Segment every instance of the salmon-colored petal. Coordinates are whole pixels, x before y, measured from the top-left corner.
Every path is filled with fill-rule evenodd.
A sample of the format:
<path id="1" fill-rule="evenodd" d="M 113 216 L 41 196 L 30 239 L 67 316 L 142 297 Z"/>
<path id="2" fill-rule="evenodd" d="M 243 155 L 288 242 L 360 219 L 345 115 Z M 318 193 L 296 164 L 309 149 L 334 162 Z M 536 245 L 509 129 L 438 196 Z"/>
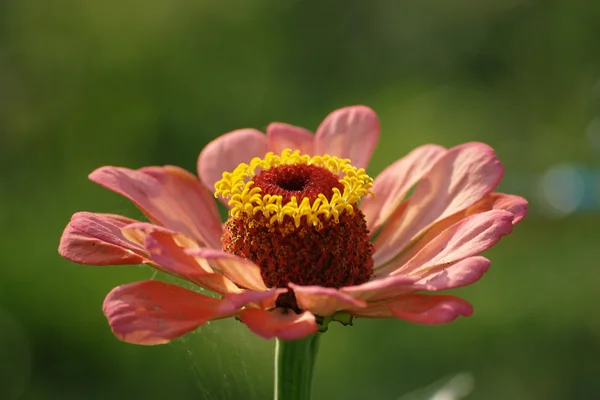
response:
<path id="1" fill-rule="evenodd" d="M 366 307 L 362 308 L 358 308 L 347 310 L 345 311 L 355 317 L 368 318 L 390 318 L 394 317 L 394 315 L 387 306 L 387 302 L 377 302 L 373 303 L 369 302 Z"/>
<path id="2" fill-rule="evenodd" d="M 166 267 L 178 275 L 193 281 L 196 278 L 204 276 L 213 273 L 208 265 L 202 265 L 197 262 L 195 258 L 185 253 L 184 249 L 177 244 L 172 236 L 163 232 L 150 232 L 146 237 L 146 246 L 153 260 L 158 264 Z"/>
<path id="3" fill-rule="evenodd" d="M 468 216 L 474 214 L 494 209 L 503 210 L 510 212 L 514 215 L 513 220 L 513 225 L 515 225 L 519 222 L 526 216 L 528 204 L 527 200 L 519 196 L 500 193 L 491 193 L 480 201 L 467 209 L 462 213 L 455 214 L 456 216 L 454 220 L 460 219 L 464 216 Z M 451 222 L 446 224 L 451 226 Z M 453 216 L 448 218 L 449 219 L 455 216 Z"/>
<path id="4" fill-rule="evenodd" d="M 221 179 L 224 172 L 231 172 L 241 163 L 249 163 L 253 157 L 264 157 L 269 150 L 269 144 L 266 136 L 258 130 L 252 129 L 239 129 L 220 136 L 209 143 L 202 151 L 199 156 L 197 164 L 198 174 L 204 185 L 213 193 L 215 183 Z"/>
<path id="5" fill-rule="evenodd" d="M 266 339 L 277 338 L 288 341 L 300 339 L 315 333 L 318 331 L 318 326 L 314 315 L 307 311 L 297 314 L 288 309 L 277 308 L 272 311 L 268 311 L 260 309 L 250 308 L 243 310 L 240 314 L 240 318 L 242 322 L 246 324 L 251 331 L 260 336 Z"/>
<path id="6" fill-rule="evenodd" d="M 137 229 L 145 230 L 145 245 L 156 268 L 170 274 L 191 282 L 210 291 L 221 294 L 240 293 L 242 290 L 230 280 L 224 276 L 213 271 L 206 260 L 198 259 L 185 253 L 186 248 L 190 248 L 182 244 L 181 235 L 156 226 L 138 224 L 134 224 L 125 228 L 126 231 L 131 231 Z"/>
<path id="7" fill-rule="evenodd" d="M 358 105 L 338 109 L 327 116 L 316 131 L 314 144 L 316 156 L 327 154 L 338 157 L 350 159 L 353 165 L 359 168 L 366 168 L 370 160 L 379 139 L 380 129 L 378 117 L 373 110 L 366 106 Z"/>
<path id="8" fill-rule="evenodd" d="M 174 285 L 152 280 L 137 282 L 117 287 L 108 294 L 103 305 L 103 310 L 116 337 L 123 341 L 136 344 L 153 345 L 166 343 L 195 329 L 209 320 L 220 316 L 217 310 L 221 300 L 200 294 Z"/>
<path id="9" fill-rule="evenodd" d="M 398 318 L 412 322 L 422 324 L 445 324 L 453 321 L 461 315 L 467 317 L 472 315 L 473 309 L 471 305 L 464 300 L 452 295 L 436 295 L 412 294 L 411 295 L 403 296 L 387 303 L 389 310 Z"/>
<path id="10" fill-rule="evenodd" d="M 277 299 L 280 294 L 286 293 L 289 290 L 285 288 L 279 288 L 262 292 L 252 291 L 246 291 L 236 294 L 231 294 L 224 296 L 222 303 L 219 307 L 219 311 L 226 313 L 232 313 L 238 310 L 247 304 L 252 303 L 257 305 L 264 309 L 274 308 Z"/>
<path id="11" fill-rule="evenodd" d="M 490 264 L 489 260 L 480 256 L 471 257 L 449 264 L 444 263 L 430 267 L 424 270 L 421 275 L 410 276 L 415 283 L 375 293 L 368 299 L 370 303 L 375 303 L 387 301 L 412 292 L 421 291 L 436 291 L 456 288 L 468 285 L 478 281 L 489 268 Z M 374 280 L 377 281 L 381 280 L 385 281 L 391 278 L 407 278 L 403 275 L 394 275 Z"/>
<path id="12" fill-rule="evenodd" d="M 180 168 L 172 166 L 143 168 L 138 170 L 109 166 L 100 168 L 91 173 L 89 178 L 93 181 L 128 198 L 154 223 L 182 233 L 208 247 L 220 247 L 220 238 L 222 234 L 220 217 L 212 193 L 205 188 L 194 175 Z"/>
<path id="13" fill-rule="evenodd" d="M 426 275 L 412 287 L 417 290 L 435 291 L 451 289 L 468 285 L 478 281 L 489 268 L 491 262 L 484 257 L 476 256 L 459 261 L 449 266 L 441 266 L 439 270 L 432 269 L 428 271 Z"/>
<path id="14" fill-rule="evenodd" d="M 303 128 L 283 123 L 275 122 L 270 124 L 269 124 L 266 131 L 270 150 L 276 154 L 280 154 L 284 149 L 299 150 L 303 154 L 313 155 L 314 151 L 314 145 L 313 147 L 314 136 L 311 132 Z"/>
<path id="15" fill-rule="evenodd" d="M 241 289 L 229 279 L 219 273 L 215 273 L 206 260 L 193 257 L 184 252 L 187 248 L 198 248 L 197 243 L 182 234 L 157 225 L 139 222 L 125 226 L 122 230 L 125 237 L 137 243 L 141 243 L 149 252 L 152 266 L 162 271 L 193 283 L 210 291 L 224 295 L 230 293 L 241 293 Z"/>
<path id="16" fill-rule="evenodd" d="M 340 291 L 348 294 L 353 297 L 365 300 L 370 300 L 374 298 L 390 298 L 415 291 L 413 284 L 417 282 L 421 278 L 397 275 L 395 276 L 389 276 L 373 280 L 360 285 L 350 286 L 341 288 Z"/>
<path id="17" fill-rule="evenodd" d="M 146 253 L 143 247 L 131 242 L 124 237 L 121 232 L 122 227 L 135 221 L 135 220 L 112 214 L 97 214 L 86 212 L 79 212 L 74 215 L 62 234 L 58 251 L 61 256 L 71 261 L 82 264 L 103 266 L 108 265 L 133 265 L 143 263 L 146 259 Z"/>
<path id="18" fill-rule="evenodd" d="M 513 214 L 513 219 L 512 224 L 515 225 L 523 219 L 527 212 L 528 202 L 523 198 L 519 196 L 500 193 L 491 193 L 478 202 L 471 206 L 442 220 L 435 223 L 426 231 L 426 236 L 432 239 L 444 230 L 461 220 L 472 215 L 492 210 L 502 210 L 507 211 Z M 420 238 L 419 242 L 424 243 Z"/>
<path id="19" fill-rule="evenodd" d="M 509 212 L 501 210 L 492 210 L 483 213 L 472 215 L 456 223 L 442 232 L 430 241 L 426 234 L 422 239 L 426 244 L 422 245 L 420 240 L 416 241 L 410 251 L 376 271 L 376 276 L 395 275 L 421 275 L 430 268 L 440 265 L 447 265 L 481 253 L 490 248 L 499 241 L 501 237 L 510 234 L 513 227 L 512 223 L 514 215 Z"/>
<path id="20" fill-rule="evenodd" d="M 381 276 L 403 265 L 416 255 L 422 248 L 451 226 L 472 215 L 492 210 L 504 210 L 513 214 L 512 223 L 514 225 L 524 218 L 527 211 L 527 201 L 520 196 L 508 195 L 500 193 L 491 193 L 480 201 L 464 210 L 435 223 L 421 236 L 413 242 L 413 245 L 390 263 L 376 268 L 376 275 Z"/>
<path id="21" fill-rule="evenodd" d="M 481 143 L 468 143 L 453 148 L 446 152 L 418 184 L 404 212 L 400 215 L 394 214 L 385 226 L 375 241 L 376 252 L 374 256 L 375 266 L 380 266 L 389 261 L 402 251 L 411 241 L 434 223 L 463 210 L 479 201 L 492 192 L 501 180 L 503 173 L 503 168 L 492 149 L 488 145 Z"/>
<path id="22" fill-rule="evenodd" d="M 319 286 L 303 286 L 290 283 L 289 286 L 294 292 L 297 303 L 300 309 L 311 311 L 313 314 L 321 316 L 328 316 L 338 311 L 353 308 L 366 306 L 366 302 L 361 299 L 355 298 L 334 288 L 327 288 Z"/>
<path id="23" fill-rule="evenodd" d="M 125 236 L 141 240 L 143 245 L 147 250 L 152 260 L 158 264 L 166 266 L 167 270 L 176 275 L 190 280 L 194 277 L 213 273 L 213 270 L 206 264 L 200 264 L 196 262 L 195 258 L 186 254 L 183 250 L 190 247 L 197 248 L 197 246 L 192 240 L 177 232 L 155 225 L 147 223 L 134 223 L 124 227 L 123 232 Z"/>
<path id="24" fill-rule="evenodd" d="M 125 238 L 145 248 L 146 246 L 146 239 L 148 234 L 154 232 L 160 232 L 172 236 L 177 243 L 184 247 L 199 248 L 198 243 L 187 236 L 181 233 L 165 227 L 163 226 L 145 222 L 135 222 L 122 227 L 122 232 Z"/>
<path id="25" fill-rule="evenodd" d="M 214 249 L 198 248 L 200 249 L 186 249 L 186 254 L 209 260 L 215 266 L 227 277 L 239 285 L 245 288 L 257 291 L 264 291 L 268 290 L 261 276 L 260 268 L 252 262 L 240 257 Z"/>
<path id="26" fill-rule="evenodd" d="M 388 167 L 375 178 L 372 190 L 375 196 L 368 196 L 363 199 L 360 207 L 366 218 L 368 228 L 372 235 L 376 234 L 381 227 L 400 206 L 409 191 L 433 166 L 438 159 L 447 151 L 444 147 L 436 145 L 425 145 L 415 149 Z"/>

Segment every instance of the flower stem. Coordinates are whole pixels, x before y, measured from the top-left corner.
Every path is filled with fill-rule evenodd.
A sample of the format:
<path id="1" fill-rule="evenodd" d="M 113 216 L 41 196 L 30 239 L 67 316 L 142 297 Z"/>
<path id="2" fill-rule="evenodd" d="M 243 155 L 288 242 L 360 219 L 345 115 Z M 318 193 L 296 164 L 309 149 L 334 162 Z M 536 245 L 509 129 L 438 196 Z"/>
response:
<path id="1" fill-rule="evenodd" d="M 275 375 L 274 400 L 309 400 L 311 396 L 312 380 L 314 367 L 319 345 L 320 333 L 316 333 L 305 338 L 293 341 L 288 341 L 276 340 L 275 357 Z"/>

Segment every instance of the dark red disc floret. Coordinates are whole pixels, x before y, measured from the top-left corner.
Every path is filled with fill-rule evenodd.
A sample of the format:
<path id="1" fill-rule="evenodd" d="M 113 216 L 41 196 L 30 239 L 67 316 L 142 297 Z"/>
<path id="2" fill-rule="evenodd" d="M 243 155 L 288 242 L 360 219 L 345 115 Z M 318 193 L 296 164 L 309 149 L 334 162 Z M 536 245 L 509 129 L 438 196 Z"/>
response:
<path id="1" fill-rule="evenodd" d="M 271 217 L 263 215 L 260 211 L 253 215 L 242 212 L 227 221 L 222 239 L 223 250 L 252 261 L 260 267 L 262 277 L 267 287 L 287 288 L 289 283 L 337 288 L 365 283 L 370 279 L 373 273 L 373 246 L 370 240 L 364 215 L 357 206 L 353 205 L 353 213 L 342 211 L 337 222 L 333 217 L 319 216 L 320 224 L 314 225 L 303 216 L 300 226 L 296 227 L 293 218 L 285 216 L 282 222 L 276 221 L 270 222 Z M 336 175 L 324 168 L 312 165 L 285 165 L 262 171 L 253 180 L 255 186 L 260 187 L 262 195 L 269 194 L 282 196 L 284 205 L 295 195 L 299 205 L 306 196 L 312 203 L 321 193 L 331 200 L 334 187 L 343 192 L 343 186 Z M 278 297 L 276 306 L 300 312 L 292 290 Z"/>

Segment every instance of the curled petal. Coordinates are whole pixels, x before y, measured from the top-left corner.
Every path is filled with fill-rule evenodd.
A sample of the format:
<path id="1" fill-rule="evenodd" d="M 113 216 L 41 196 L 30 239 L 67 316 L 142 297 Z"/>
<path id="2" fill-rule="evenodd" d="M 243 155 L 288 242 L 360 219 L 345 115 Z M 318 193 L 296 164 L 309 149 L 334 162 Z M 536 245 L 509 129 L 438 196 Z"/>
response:
<path id="1" fill-rule="evenodd" d="M 240 315 L 241 321 L 246 324 L 251 331 L 260 336 L 266 339 L 277 338 L 288 341 L 300 339 L 317 332 L 318 328 L 314 315 L 308 311 L 299 314 L 287 309 L 277 308 L 272 311 L 268 311 L 260 309 L 249 308 L 242 311 Z"/>
<path id="2" fill-rule="evenodd" d="M 415 291 L 412 285 L 420 279 L 416 277 L 403 276 L 397 275 L 375 279 L 360 285 L 344 287 L 339 290 L 354 297 L 366 300 L 370 300 L 374 298 L 390 298 Z"/>
<path id="3" fill-rule="evenodd" d="M 478 281 L 489 268 L 491 262 L 484 257 L 479 256 L 475 256 L 457 262 L 447 267 L 441 265 L 439 269 L 431 269 L 427 271 L 426 275 L 413 286 L 415 290 L 421 290 L 434 291 L 451 289 L 468 285 Z"/>
<path id="4" fill-rule="evenodd" d="M 301 286 L 290 283 L 289 286 L 294 292 L 299 309 L 310 310 L 313 314 L 321 316 L 328 316 L 338 311 L 353 308 L 358 308 L 366 306 L 366 302 L 361 299 L 355 298 L 337 289 L 318 286 Z"/>
<path id="5" fill-rule="evenodd" d="M 265 285 L 261 275 L 260 268 L 255 264 L 243 258 L 218 250 L 212 249 L 201 248 L 199 249 L 186 249 L 186 254 L 196 257 L 202 258 L 210 261 L 213 265 L 217 266 L 224 275 L 239 285 L 245 288 L 257 291 L 267 291 L 268 289 Z"/>
<path id="6" fill-rule="evenodd" d="M 358 308 L 347 310 L 347 312 L 356 317 L 367 318 L 390 318 L 394 317 L 394 315 L 387 306 L 387 302 L 375 302 L 373 303 L 369 302 L 366 307 L 362 308 Z"/>
<path id="7" fill-rule="evenodd" d="M 527 201 L 520 196 L 508 195 L 500 193 L 491 193 L 480 201 L 464 210 L 435 223 L 424 234 L 414 241 L 412 246 L 388 264 L 377 267 L 376 276 L 382 276 L 395 270 L 401 267 L 416 255 L 423 248 L 430 242 L 438 237 L 447 229 L 463 220 L 471 216 L 493 210 L 504 210 L 512 214 L 512 224 L 513 226 L 521 220 L 525 215 L 527 211 Z M 405 272 L 407 270 L 401 269 Z"/>
<path id="8" fill-rule="evenodd" d="M 468 143 L 448 150 L 417 185 L 404 212 L 400 215 L 394 214 L 375 241 L 377 251 L 374 255 L 375 266 L 380 266 L 388 262 L 398 254 L 416 237 L 434 223 L 461 211 L 483 199 L 497 186 L 503 176 L 503 168 L 492 149 L 484 143 Z"/>
<path id="9" fill-rule="evenodd" d="M 455 262 L 481 253 L 490 248 L 504 236 L 512 232 L 513 227 L 512 223 L 514 215 L 509 212 L 501 210 L 493 210 L 470 216 L 454 224 L 430 240 L 427 234 L 421 239 L 416 241 L 412 249 L 376 272 L 378 276 L 389 274 L 394 275 L 405 275 L 409 274 L 416 275 L 421 275 L 428 269 L 435 266 L 444 264 L 449 265 Z M 422 240 L 425 244 L 421 244 Z"/>
<path id="10" fill-rule="evenodd" d="M 196 244 L 188 238 L 180 234 L 158 226 L 145 223 L 137 223 L 128 226 L 123 229 L 127 236 L 132 236 L 134 231 L 138 233 L 134 236 L 144 237 L 144 245 L 148 251 L 155 268 L 193 283 L 210 291 L 221 294 L 240 293 L 241 289 L 230 280 L 222 275 L 213 271 L 206 260 L 198 259 L 185 253 L 186 248 L 197 248 Z"/>
<path id="11" fill-rule="evenodd" d="M 126 239 L 121 232 L 121 228 L 136 221 L 118 215 L 106 214 L 97 214 L 86 212 L 79 212 L 74 215 L 62 234 L 58 251 L 62 257 L 77 263 L 102 266 L 107 265 L 133 265 L 145 262 L 146 254 L 144 248 Z"/>
<path id="12" fill-rule="evenodd" d="M 269 309 L 274 307 L 278 296 L 289 291 L 285 288 L 281 288 L 277 289 L 274 289 L 263 292 L 250 291 L 246 291 L 236 294 L 230 294 L 225 296 L 218 310 L 225 313 L 231 313 L 235 312 L 247 304 L 252 303 L 259 305 L 263 309 Z"/>
<path id="13" fill-rule="evenodd" d="M 194 278 L 205 276 L 213 272 L 208 265 L 203 265 L 197 262 L 195 258 L 185 253 L 184 249 L 177 244 L 172 236 L 164 232 L 156 231 L 149 233 L 146 237 L 146 246 L 153 260 L 158 264 L 166 267 L 178 276 L 194 281 Z"/>
<path id="14" fill-rule="evenodd" d="M 476 256 L 467 258 L 463 260 L 449 264 L 441 264 L 430 267 L 422 271 L 420 275 L 415 275 L 411 277 L 415 283 L 407 286 L 377 293 L 369 298 L 369 302 L 375 302 L 388 301 L 393 298 L 413 292 L 418 291 L 436 291 L 456 288 L 468 285 L 478 281 L 489 268 L 490 264 L 489 260 L 480 256 Z M 402 275 L 392 275 L 375 281 L 381 280 L 385 281 L 391 278 L 402 278 L 406 276 Z"/>
<path id="15" fill-rule="evenodd" d="M 375 196 L 368 196 L 363 199 L 360 207 L 367 220 L 367 227 L 373 236 L 397 209 L 405 198 L 408 192 L 432 167 L 439 158 L 446 152 L 446 148 L 436 145 L 425 145 L 415 149 L 408 154 L 385 169 L 375 178 L 372 190 Z"/>
<path id="16" fill-rule="evenodd" d="M 205 188 L 194 175 L 180 168 L 172 166 L 143 168 L 138 170 L 110 166 L 100 168 L 91 173 L 89 179 L 129 199 L 154 223 L 182 233 L 208 247 L 220 247 L 220 237 L 222 233 L 220 217 L 212 193 Z"/>
<path id="17" fill-rule="evenodd" d="M 314 138 L 315 154 L 320 155 L 327 154 L 351 160 L 353 165 L 359 168 L 366 168 L 368 164 L 379 139 L 380 129 L 378 117 L 373 110 L 366 106 L 358 105 L 338 109 L 327 116 L 318 128 Z"/>
<path id="18" fill-rule="evenodd" d="M 269 150 L 267 137 L 259 131 L 254 129 L 239 129 L 220 136 L 209 143 L 202 151 L 199 156 L 197 164 L 198 174 L 206 188 L 212 192 L 214 191 L 214 184 L 222 178 L 223 172 L 231 172 L 241 163 L 248 163 L 253 157 L 264 157 Z"/>
<path id="19" fill-rule="evenodd" d="M 185 235 L 171 229 L 166 228 L 162 226 L 144 222 L 135 222 L 123 227 L 122 230 L 123 235 L 129 240 L 142 246 L 145 248 L 147 245 L 147 238 L 149 234 L 156 232 L 166 235 L 171 236 L 177 244 L 184 247 L 199 248 L 198 244 L 193 240 Z"/>
<path id="20" fill-rule="evenodd" d="M 210 297 L 170 284 L 158 281 L 142 281 L 116 287 L 108 294 L 103 305 L 103 310 L 116 337 L 123 341 L 136 344 L 153 345 L 166 343 L 195 329 L 209 320 L 221 316 L 217 310 L 221 300 Z"/>
<path id="21" fill-rule="evenodd" d="M 269 143 L 269 149 L 276 154 L 280 154 L 284 150 L 288 148 L 292 150 L 299 150 L 303 154 L 312 155 L 314 151 L 313 146 L 314 137 L 311 132 L 303 128 L 283 123 L 276 122 L 268 125 L 266 132 Z"/>
<path id="22" fill-rule="evenodd" d="M 513 213 L 513 225 L 515 225 L 525 217 L 527 213 L 528 201 L 519 196 L 500 193 L 491 193 L 480 201 L 464 211 L 464 216 L 468 216 L 473 214 L 495 209 L 507 211 Z M 461 216 L 461 212 L 456 215 L 459 219 Z"/>
<path id="23" fill-rule="evenodd" d="M 430 240 L 434 238 L 446 229 L 461 220 L 472 215 L 486 212 L 492 210 L 502 210 L 507 211 L 513 214 L 512 224 L 515 225 L 523 219 L 526 215 L 528 202 L 523 198 L 519 196 L 500 193 L 491 193 L 478 202 L 471 206 L 442 220 L 435 223 L 427 231 L 425 235 Z M 424 237 L 418 240 L 420 244 L 424 244 Z"/>
<path id="24" fill-rule="evenodd" d="M 473 310 L 471 305 L 463 299 L 450 295 L 436 295 L 412 294 L 411 295 L 403 296 L 387 303 L 389 310 L 398 318 L 412 322 L 422 324 L 445 324 L 453 321 L 461 315 L 467 317 L 472 315 Z"/>

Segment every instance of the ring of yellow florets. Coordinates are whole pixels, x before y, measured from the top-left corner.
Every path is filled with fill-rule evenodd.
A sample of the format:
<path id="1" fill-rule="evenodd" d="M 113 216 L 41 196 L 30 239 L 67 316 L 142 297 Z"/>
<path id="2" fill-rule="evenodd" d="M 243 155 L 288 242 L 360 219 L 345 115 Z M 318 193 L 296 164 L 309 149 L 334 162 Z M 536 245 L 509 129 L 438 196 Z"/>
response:
<path id="1" fill-rule="evenodd" d="M 224 172 L 222 179 L 215 184 L 215 196 L 221 196 L 226 199 L 231 207 L 230 215 L 236 217 L 243 213 L 252 216 L 260 212 L 268 219 L 270 224 L 277 222 L 281 224 L 286 216 L 292 218 L 296 227 L 299 227 L 303 217 L 312 225 L 317 226 L 322 224 L 321 218 L 339 221 L 339 217 L 344 211 L 350 215 L 354 214 L 354 204 L 368 194 L 373 194 L 370 190 L 373 184 L 373 179 L 367 175 L 364 169 L 358 169 L 350 164 L 350 160 L 327 155 L 321 156 L 313 156 L 303 155 L 298 151 L 287 149 L 279 156 L 271 152 L 263 158 L 253 158 L 249 164 L 241 164 L 232 172 Z M 301 164 L 310 165 L 321 167 L 340 177 L 339 181 L 343 187 L 343 192 L 338 188 L 333 188 L 331 197 L 321 194 L 311 203 L 310 199 L 305 197 L 299 201 L 295 196 L 285 203 L 281 195 L 263 194 L 261 188 L 254 186 L 253 178 L 261 171 L 281 166 Z"/>

